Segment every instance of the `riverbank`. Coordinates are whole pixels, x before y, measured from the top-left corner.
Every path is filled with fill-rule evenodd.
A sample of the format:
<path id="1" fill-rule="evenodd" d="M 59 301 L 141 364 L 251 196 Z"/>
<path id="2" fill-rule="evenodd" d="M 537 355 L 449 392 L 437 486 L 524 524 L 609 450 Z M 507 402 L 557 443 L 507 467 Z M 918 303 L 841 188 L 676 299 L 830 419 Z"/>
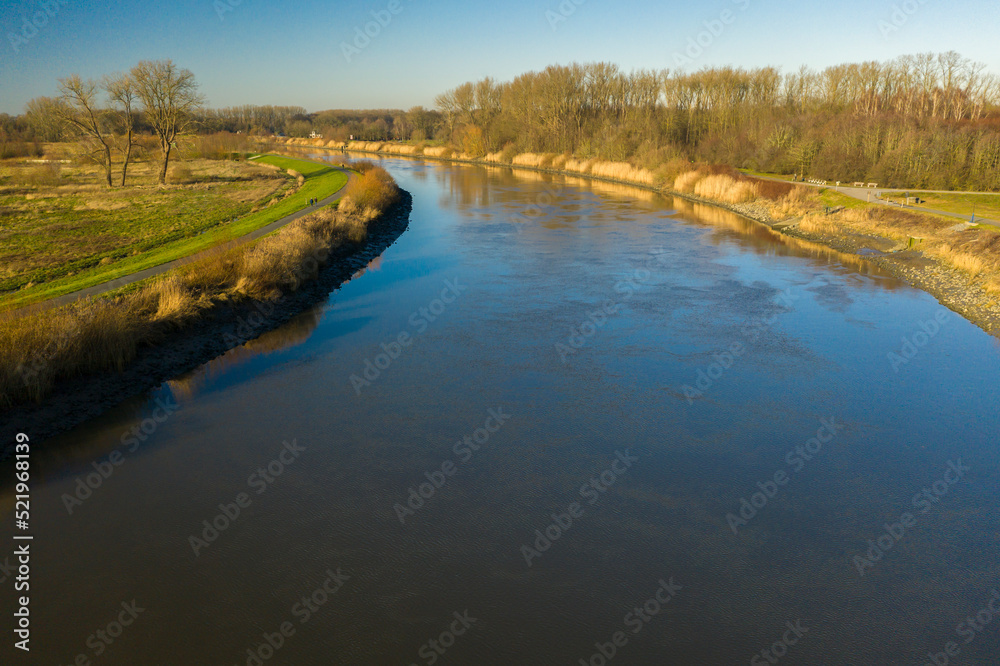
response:
<path id="1" fill-rule="evenodd" d="M 125 400 L 154 388 L 166 380 L 188 371 L 285 323 L 309 307 L 319 303 L 392 245 L 407 228 L 412 202 L 410 195 L 401 189 L 399 200 L 369 225 L 367 237 L 359 244 L 343 245 L 331 251 L 313 279 L 303 282 L 296 290 L 284 292 L 276 300 L 256 299 L 224 303 L 205 313 L 169 339 L 157 345 L 142 348 L 122 372 L 111 371 L 61 380 L 41 403 L 22 403 L 4 412 L 0 433 L 0 441 L 13 442 L 15 432 L 31 432 L 33 441 L 41 441 L 97 416 Z M 11 451 L 3 450 L 0 459 L 6 458 Z"/>
<path id="2" fill-rule="evenodd" d="M 392 244 L 407 226 L 411 200 L 382 169 L 369 164 L 339 204 L 306 216 L 258 242 L 219 249 L 153 282 L 122 291 L 111 297 L 6 321 L 0 333 L 0 408 L 3 412 L 5 441 L 13 441 L 6 429 L 29 429 L 39 437 L 48 437 L 96 415 L 123 400 L 264 333 L 317 302 Z"/>
<path id="3" fill-rule="evenodd" d="M 165 188 L 141 184 L 109 191 L 94 183 L 94 167 L 64 170 L 43 185 L 18 185 L 15 179 L 0 188 L 0 204 L 9 208 L 0 231 L 0 259 L 5 269 L 0 279 L 0 310 L 10 312 L 45 302 L 46 307 L 76 299 L 64 297 L 89 290 L 98 291 L 101 286 L 187 258 L 210 247 L 245 236 L 310 207 L 309 201 L 333 197 L 345 188 L 350 176 L 347 170 L 305 160 L 265 155 L 247 161 L 235 162 L 202 160 L 177 166 L 191 174 Z"/>
<path id="4" fill-rule="evenodd" d="M 811 200 L 800 194 L 732 202 L 717 196 L 700 196 L 682 183 L 682 188 L 665 186 L 657 181 L 666 177 L 672 186 L 694 171 L 664 175 L 623 163 L 577 160 L 567 156 L 513 155 L 491 154 L 482 159 L 437 147 L 418 152 L 418 146 L 359 142 L 318 144 L 307 140 L 291 140 L 286 147 L 343 151 L 388 157 L 403 157 L 518 169 L 623 184 L 694 202 L 720 207 L 787 236 L 816 243 L 873 263 L 899 279 L 934 296 L 942 304 L 996 337 L 1000 336 L 1000 235 L 990 230 L 964 226 L 930 215 L 862 205 L 853 209 L 827 210 L 818 191 Z M 602 165 L 601 173 L 592 173 L 595 165 Z M 788 183 L 789 193 L 796 190 Z M 970 231 L 981 236 L 969 236 Z"/>

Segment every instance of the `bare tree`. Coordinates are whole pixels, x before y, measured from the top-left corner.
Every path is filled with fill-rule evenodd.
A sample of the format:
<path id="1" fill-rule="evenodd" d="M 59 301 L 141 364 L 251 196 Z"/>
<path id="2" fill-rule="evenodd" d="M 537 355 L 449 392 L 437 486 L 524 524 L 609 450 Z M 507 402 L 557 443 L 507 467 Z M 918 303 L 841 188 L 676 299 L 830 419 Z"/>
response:
<path id="1" fill-rule="evenodd" d="M 158 181 L 160 185 L 165 184 L 170 155 L 178 136 L 188 129 L 194 121 L 193 111 L 205 101 L 197 91 L 198 85 L 191 70 L 180 69 L 170 60 L 156 62 L 142 61 L 130 71 L 135 84 L 135 93 L 142 104 L 147 118 L 160 142 L 162 165 Z"/>
<path id="2" fill-rule="evenodd" d="M 136 143 L 135 131 L 135 109 L 138 101 L 135 80 L 127 74 L 116 74 L 105 78 L 104 88 L 107 93 L 113 109 L 116 113 L 122 135 L 118 143 L 118 147 L 123 156 L 121 186 L 124 187 L 126 183 L 127 173 L 131 158 L 132 150 Z"/>
<path id="3" fill-rule="evenodd" d="M 107 125 L 107 112 L 98 106 L 98 85 L 92 80 L 83 81 L 79 75 L 73 75 L 59 80 L 60 100 L 50 108 L 55 115 L 77 130 L 81 135 L 90 157 L 104 169 L 107 186 L 112 187 L 112 173 L 111 138 Z"/>

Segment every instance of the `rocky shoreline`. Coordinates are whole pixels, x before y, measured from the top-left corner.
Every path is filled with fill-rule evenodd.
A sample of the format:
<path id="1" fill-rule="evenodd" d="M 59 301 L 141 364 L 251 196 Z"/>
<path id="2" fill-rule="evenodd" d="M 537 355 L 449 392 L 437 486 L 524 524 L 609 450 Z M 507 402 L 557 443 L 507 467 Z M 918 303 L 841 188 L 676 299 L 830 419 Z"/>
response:
<path id="1" fill-rule="evenodd" d="M 0 461 L 12 455 L 15 433 L 25 432 L 34 444 L 68 430 L 103 413 L 127 399 L 143 393 L 182 373 L 190 371 L 220 355 L 282 325 L 311 306 L 321 302 L 393 244 L 408 227 L 412 201 L 410 194 L 400 189 L 400 200 L 369 226 L 367 238 L 360 245 L 341 247 L 331 253 L 315 278 L 273 303 L 245 301 L 235 305 L 221 305 L 206 312 L 205 316 L 179 331 L 175 337 L 162 344 L 142 349 L 132 363 L 123 372 L 109 372 L 63 381 L 43 402 L 21 404 L 0 413 L 0 441 L 5 442 Z M 243 323 L 252 318 L 255 324 L 251 330 Z"/>
<path id="2" fill-rule="evenodd" d="M 881 237 L 856 234 L 834 235 L 811 233 L 799 229 L 795 220 L 774 221 L 761 206 L 746 204 L 726 207 L 736 213 L 769 227 L 785 235 L 824 245 L 840 252 L 857 255 L 887 271 L 895 277 L 934 296 L 942 305 L 964 317 L 991 335 L 1000 338 L 1000 303 L 984 291 L 974 278 L 956 269 L 949 267 L 917 250 L 898 247 L 894 241 Z M 722 205 L 705 199 L 704 203 Z"/>

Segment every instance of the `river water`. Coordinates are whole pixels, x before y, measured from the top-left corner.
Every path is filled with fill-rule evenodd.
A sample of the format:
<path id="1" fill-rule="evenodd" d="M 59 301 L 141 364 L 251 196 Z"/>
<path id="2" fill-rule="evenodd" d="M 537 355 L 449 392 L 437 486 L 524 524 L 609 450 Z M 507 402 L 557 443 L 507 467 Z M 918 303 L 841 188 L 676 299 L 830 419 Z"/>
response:
<path id="1" fill-rule="evenodd" d="M 151 664 L 910 664 L 937 663 L 997 664 L 1000 621 L 983 612 L 1000 583 L 998 340 L 863 261 L 784 237 L 728 213 L 617 185 L 504 169 L 383 160 L 414 201 L 409 228 L 385 254 L 322 303 L 283 326 L 48 443 L 33 453 L 31 598 L 34 663 Z M 13 490 L 4 474 L 2 543 L 11 544 Z M 7 629 L 0 655 L 14 655 Z"/>

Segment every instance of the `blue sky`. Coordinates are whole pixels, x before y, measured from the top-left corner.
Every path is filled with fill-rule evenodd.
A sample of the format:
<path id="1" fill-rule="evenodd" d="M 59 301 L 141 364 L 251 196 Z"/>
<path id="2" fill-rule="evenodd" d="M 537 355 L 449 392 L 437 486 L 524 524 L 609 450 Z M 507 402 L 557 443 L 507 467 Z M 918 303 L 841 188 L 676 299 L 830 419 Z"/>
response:
<path id="1" fill-rule="evenodd" d="M 147 0 L 141 3 L 77 0 L 2 0 L 0 7 L 0 112 L 20 113 L 29 98 L 56 93 L 56 78 L 74 73 L 91 78 L 126 69 L 141 59 L 171 59 L 194 72 L 211 107 L 246 103 L 300 105 L 312 111 L 334 108 L 406 108 L 419 104 L 432 107 L 434 95 L 463 82 L 488 76 L 504 80 L 531 69 L 572 62 L 612 61 L 626 68 L 677 68 L 677 58 L 702 31 L 703 52 L 684 64 L 687 70 L 724 63 L 739 66 L 777 65 L 788 72 L 804 64 L 817 68 L 847 62 L 890 59 L 902 54 L 955 50 L 1000 74 L 1000 48 L 995 47 L 1000 18 L 995 0 L 853 0 L 816 5 L 788 0 L 713 0 L 704 3 L 633 0 L 509 0 L 486 3 L 422 0 L 364 0 L 344 4 L 305 0 L 289 3 L 272 0 Z M 373 20 L 372 11 L 390 20 L 365 47 L 345 58 L 342 44 L 354 45 L 355 31 Z M 40 27 L 24 25 L 34 15 Z"/>

